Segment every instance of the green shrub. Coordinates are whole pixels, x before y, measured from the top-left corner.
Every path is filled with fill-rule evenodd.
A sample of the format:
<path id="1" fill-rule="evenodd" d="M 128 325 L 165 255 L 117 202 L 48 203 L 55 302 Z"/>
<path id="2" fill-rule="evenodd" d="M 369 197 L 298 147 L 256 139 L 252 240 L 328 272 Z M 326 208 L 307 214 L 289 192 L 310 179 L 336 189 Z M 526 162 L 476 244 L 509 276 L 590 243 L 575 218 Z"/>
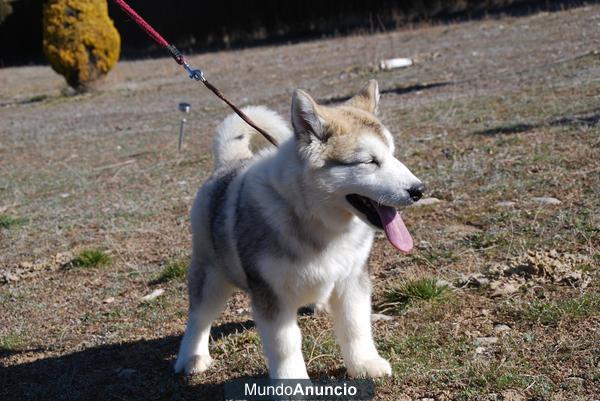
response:
<path id="1" fill-rule="evenodd" d="M 101 250 L 93 248 L 88 248 L 80 251 L 76 254 L 72 261 L 73 266 L 78 267 L 88 268 L 106 265 L 110 262 L 110 256 Z"/>
<path id="2" fill-rule="evenodd" d="M 405 281 L 385 292 L 383 302 L 379 305 L 379 309 L 383 312 L 400 312 L 410 304 L 414 302 L 423 301 L 435 301 L 442 300 L 448 294 L 449 290 L 448 285 L 440 284 L 436 278 L 422 278 L 418 279 Z"/>
<path id="3" fill-rule="evenodd" d="M 0 25 L 12 12 L 11 0 L 0 0 Z"/>
<path id="4" fill-rule="evenodd" d="M 154 282 L 155 283 L 163 283 L 168 282 L 174 280 L 181 280 L 185 279 L 188 267 L 189 262 L 186 260 L 176 260 L 172 261 L 165 266 L 160 274 Z"/>
<path id="5" fill-rule="evenodd" d="M 25 219 L 13 217 L 13 216 L 6 214 L 0 214 L 0 228 L 7 229 L 23 224 L 25 221 Z"/>

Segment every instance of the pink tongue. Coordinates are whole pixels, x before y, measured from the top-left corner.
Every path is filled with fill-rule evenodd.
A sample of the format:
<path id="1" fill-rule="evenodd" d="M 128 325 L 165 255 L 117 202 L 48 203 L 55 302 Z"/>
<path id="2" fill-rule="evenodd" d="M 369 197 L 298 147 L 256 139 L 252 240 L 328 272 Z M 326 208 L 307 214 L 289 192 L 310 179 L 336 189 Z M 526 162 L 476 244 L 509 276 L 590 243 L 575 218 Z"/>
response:
<path id="1" fill-rule="evenodd" d="M 413 240 L 404 223 L 396 209 L 391 207 L 380 205 L 375 202 L 371 202 L 377 211 L 383 225 L 387 237 L 389 241 L 394 247 L 403 252 L 407 253 L 411 251 L 413 247 Z"/>

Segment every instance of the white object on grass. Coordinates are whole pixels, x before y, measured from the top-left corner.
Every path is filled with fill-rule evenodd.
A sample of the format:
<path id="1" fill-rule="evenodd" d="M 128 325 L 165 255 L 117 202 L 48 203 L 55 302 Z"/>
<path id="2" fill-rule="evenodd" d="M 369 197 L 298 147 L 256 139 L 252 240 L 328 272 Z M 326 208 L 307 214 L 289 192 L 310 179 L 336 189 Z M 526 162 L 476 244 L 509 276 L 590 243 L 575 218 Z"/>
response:
<path id="1" fill-rule="evenodd" d="M 142 297 L 141 299 L 144 301 L 150 301 L 155 299 L 162 295 L 164 293 L 164 289 L 156 289 L 149 294 Z"/>
<path id="2" fill-rule="evenodd" d="M 412 59 L 408 58 L 391 58 L 393 59 L 382 60 L 379 65 L 381 70 L 390 70 L 394 69 L 407 67 L 413 65 L 413 63 Z"/>

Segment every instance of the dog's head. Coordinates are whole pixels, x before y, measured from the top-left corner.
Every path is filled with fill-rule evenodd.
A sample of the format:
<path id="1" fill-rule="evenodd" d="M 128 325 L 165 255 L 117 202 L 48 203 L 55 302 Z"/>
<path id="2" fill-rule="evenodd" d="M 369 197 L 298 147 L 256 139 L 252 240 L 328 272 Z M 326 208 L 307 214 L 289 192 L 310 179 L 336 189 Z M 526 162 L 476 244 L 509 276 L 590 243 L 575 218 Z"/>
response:
<path id="1" fill-rule="evenodd" d="M 384 230 L 391 243 L 401 251 L 408 252 L 412 249 L 412 239 L 396 209 L 411 204 L 422 196 L 424 188 L 423 183 L 411 173 L 409 169 L 394 156 L 394 138 L 376 116 L 379 99 L 378 83 L 372 79 L 357 95 L 342 104 L 335 106 L 318 105 L 308 94 L 300 90 L 294 92 L 292 103 L 292 123 L 298 151 L 307 168 L 307 173 L 329 204 L 355 215 L 374 228 Z"/>

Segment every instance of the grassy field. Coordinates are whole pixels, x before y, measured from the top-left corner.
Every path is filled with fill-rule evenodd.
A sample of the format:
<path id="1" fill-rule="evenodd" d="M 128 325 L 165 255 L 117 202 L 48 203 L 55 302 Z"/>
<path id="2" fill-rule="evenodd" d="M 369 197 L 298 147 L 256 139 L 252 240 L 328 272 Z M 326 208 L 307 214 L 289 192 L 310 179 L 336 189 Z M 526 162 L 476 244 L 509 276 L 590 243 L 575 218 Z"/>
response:
<path id="1" fill-rule="evenodd" d="M 374 76 L 382 88 L 381 118 L 397 138 L 397 156 L 427 183 L 431 204 L 408 208 L 403 215 L 417 245 L 414 254 L 403 257 L 379 236 L 369 261 L 374 281 L 374 310 L 387 316 L 373 323 L 378 346 L 395 370 L 392 378 L 377 381 L 377 400 L 597 400 L 600 386 L 600 57 L 600 6 L 595 5 L 558 12 L 437 26 L 272 47 L 205 54 L 191 58 L 222 91 L 241 104 L 265 104 L 287 115 L 293 89 L 301 87 L 325 103 L 344 99 Z M 213 329 L 211 351 L 216 363 L 207 373 L 189 379 L 172 374 L 172 366 L 186 319 L 187 299 L 184 275 L 190 252 L 188 214 L 195 191 L 210 172 L 212 131 L 230 111 L 205 89 L 188 81 L 175 64 L 166 59 L 121 62 L 96 93 L 67 96 L 62 79 L 46 67 L 0 69 L 0 400 L 211 400 L 219 398 L 224 380 L 267 373 L 245 294 L 236 294 Z M 326 314 L 299 316 L 304 336 L 304 356 L 312 377 L 346 377 Z M 184 149 L 177 153 L 178 101 L 192 103 Z M 414 67 L 386 72 L 376 70 L 378 60 L 398 56 L 413 57 Z M 165 291 L 153 300 L 141 299 L 156 290 Z"/>

